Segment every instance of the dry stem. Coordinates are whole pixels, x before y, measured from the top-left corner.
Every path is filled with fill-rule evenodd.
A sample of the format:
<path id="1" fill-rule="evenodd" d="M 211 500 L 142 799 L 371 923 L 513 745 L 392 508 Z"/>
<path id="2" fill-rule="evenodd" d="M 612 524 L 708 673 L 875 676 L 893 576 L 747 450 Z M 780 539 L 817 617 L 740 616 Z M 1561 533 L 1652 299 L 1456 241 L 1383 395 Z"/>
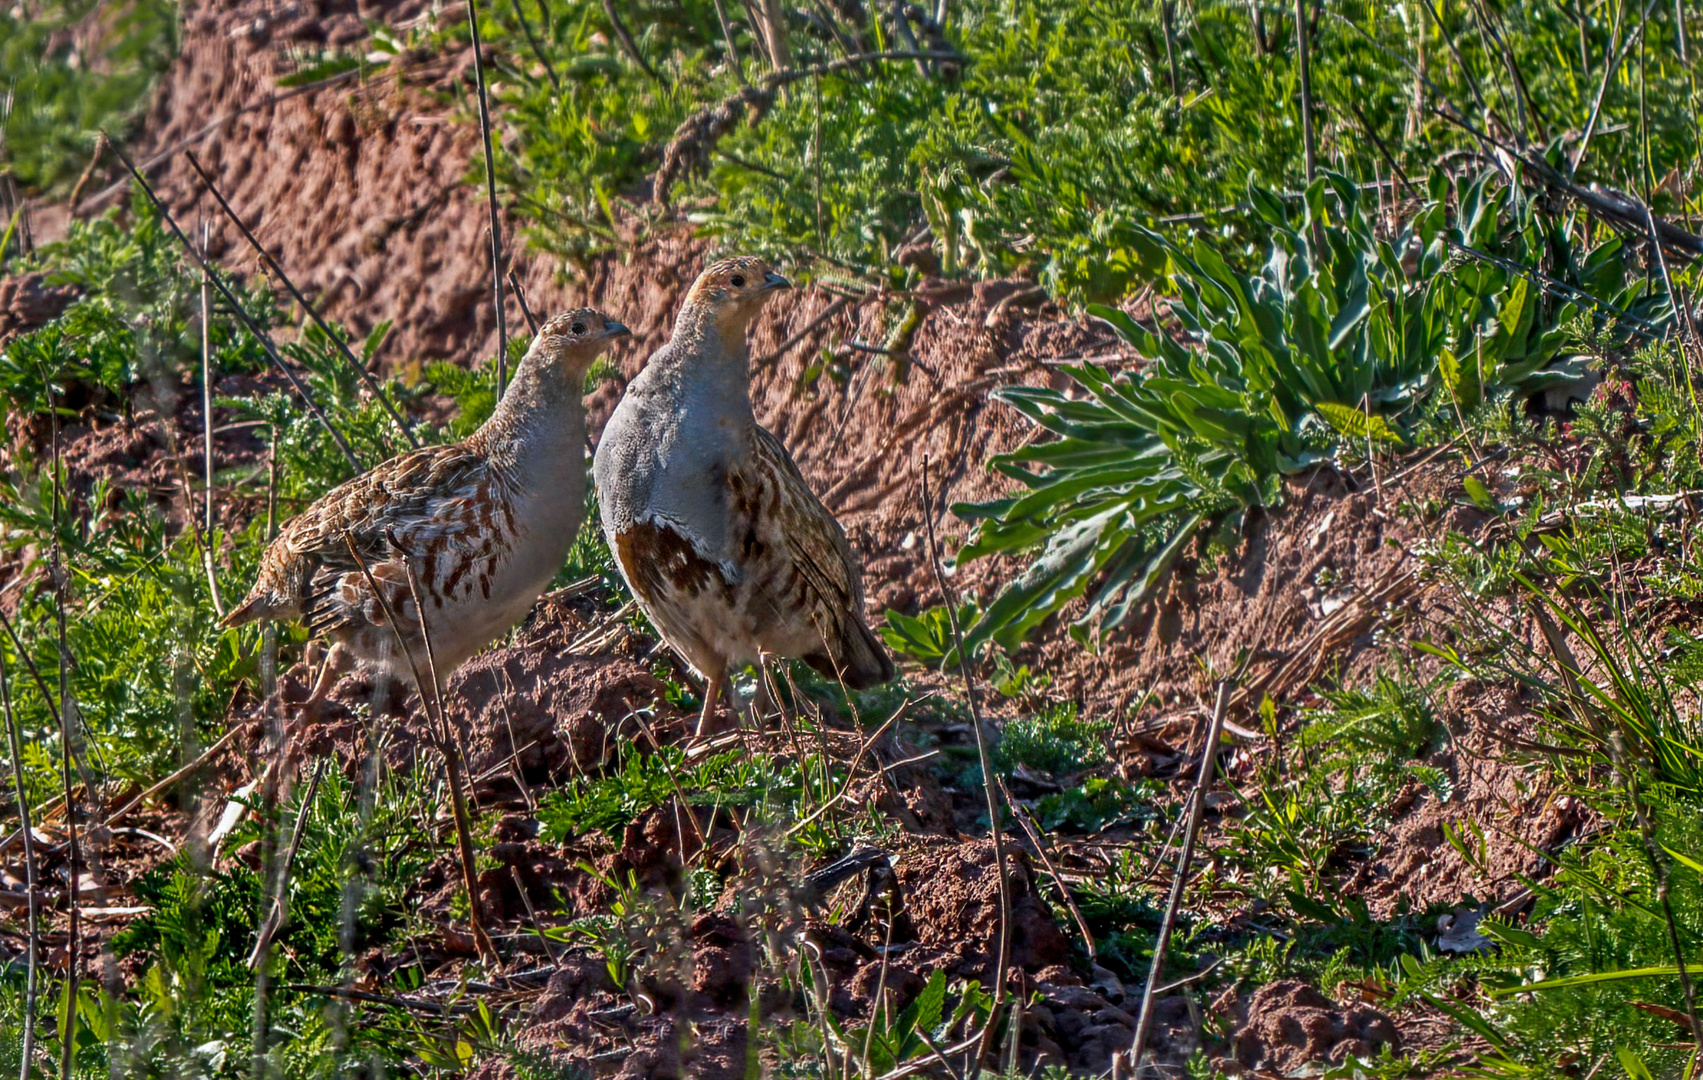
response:
<path id="1" fill-rule="evenodd" d="M 999 936 L 993 985 L 994 1011 L 1004 1000 L 1011 917 L 1011 901 L 992 762 L 957 615 L 956 596 L 945 581 L 933 521 L 933 510 L 928 487 L 929 460 L 925 455 L 921 472 L 922 509 L 931 570 L 946 606 L 959 672 L 963 680 L 978 752 L 991 838 L 994 851 L 999 904 Z M 991 1017 L 983 1033 L 982 1052 L 986 1051 L 986 1040 L 991 1037 L 995 1027 Z"/>
<path id="2" fill-rule="evenodd" d="M 149 200 L 195 264 L 220 293 L 249 332 L 256 338 L 272 363 L 288 381 L 319 424 L 328 432 L 356 474 L 363 472 L 363 467 L 344 437 L 332 424 L 306 387 L 285 361 L 271 338 L 252 318 L 236 297 L 181 231 L 175 219 L 143 175 L 115 142 L 112 148 L 140 186 Z"/>
<path id="3" fill-rule="evenodd" d="M 474 55 L 474 67 L 484 158 L 484 166 L 489 214 L 490 245 L 493 274 L 492 286 L 497 327 L 497 396 L 500 400 L 507 388 L 507 331 L 503 289 L 504 270 L 499 206 L 497 197 L 490 115 L 476 0 L 468 0 L 467 13 Z"/>
<path id="4" fill-rule="evenodd" d="M 1180 855 L 1165 913 L 1154 948 L 1154 954 L 1129 1056 L 1131 1075 L 1139 1078 L 1142 1066 L 1141 1062 L 1160 984 L 1165 952 L 1179 911 L 1205 806 L 1205 797 L 1212 784 L 1218 749 L 1229 701 L 1232 677 L 1219 681 L 1213 712 L 1208 727 L 1197 784 L 1189 805 L 1187 822 L 1184 830 Z"/>
<path id="5" fill-rule="evenodd" d="M 213 375 L 210 335 L 211 299 L 209 277 L 203 273 L 199 291 L 201 315 L 201 328 L 204 481 L 205 491 L 204 543 L 201 548 L 213 607 L 221 619 L 225 616 L 225 607 L 219 590 L 212 546 L 215 523 L 214 468 L 214 430 L 212 404 Z M 207 244 L 207 227 L 202 225 L 202 247 L 204 255 Z"/>
<path id="6" fill-rule="evenodd" d="M 271 906 L 247 962 L 251 970 L 258 970 L 265 962 L 276 934 L 282 929 L 287 919 L 289 878 L 304 835 L 305 824 L 324 772 L 326 760 L 322 758 L 317 764 L 301 802 L 288 846 L 281 861 L 276 867 L 271 895 Z"/>
<path id="7" fill-rule="evenodd" d="M 476 856 L 472 840 L 461 754 L 444 711 L 441 686 L 424 605 L 411 555 L 400 543 L 393 530 L 386 537 L 400 556 L 406 573 L 411 596 L 416 608 L 432 687 L 431 700 L 439 733 L 439 750 L 444 757 L 464 881 L 468 896 L 470 924 L 476 947 L 482 960 L 494 964 L 499 958 L 484 926 L 477 888 Z M 390 625 L 397 629 L 393 618 Z M 348 538 L 352 550 L 352 538 Z"/>
<path id="8" fill-rule="evenodd" d="M 29 1080 L 34 1056 L 35 1021 L 41 948 L 37 862 L 22 764 L 22 741 L 10 699 L 9 680 L 3 650 L 0 650 L 0 706 L 4 713 L 15 783 L 25 864 L 25 880 L 27 892 L 27 968 L 21 1051 L 21 1080 Z"/>

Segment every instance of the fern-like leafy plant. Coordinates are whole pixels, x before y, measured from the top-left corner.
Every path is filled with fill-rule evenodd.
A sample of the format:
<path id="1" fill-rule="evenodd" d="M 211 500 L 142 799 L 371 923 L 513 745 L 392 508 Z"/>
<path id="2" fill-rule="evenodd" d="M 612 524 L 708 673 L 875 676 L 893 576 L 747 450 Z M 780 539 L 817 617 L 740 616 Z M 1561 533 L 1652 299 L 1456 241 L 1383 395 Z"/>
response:
<path id="1" fill-rule="evenodd" d="M 1078 637 L 1119 624 L 1152 595 L 1193 539 L 1236 529 L 1247 512 L 1279 501 L 1283 478 L 1327 458 L 1344 446 L 1403 445 L 1438 410 L 1446 423 L 1490 398 L 1538 388 L 1582 317 L 1639 329 L 1658 317 L 1647 284 L 1609 277 L 1619 241 L 1579 253 L 1562 222 L 1544 219 L 1512 194 L 1498 199 L 1487 177 L 1464 187 L 1451 225 L 1448 179 L 1434 177 L 1427 204 L 1390 240 L 1377 235 L 1355 184 L 1334 175 L 1311 184 L 1297 206 L 1255 188 L 1249 198 L 1273 237 L 1262 261 L 1243 271 L 1199 236 L 1187 246 L 1137 227 L 1141 259 L 1161 283 L 1180 332 L 1170 334 L 1109 306 L 1089 307 L 1148 362 L 1136 375 L 1083 363 L 1066 369 L 1079 391 L 1020 386 L 997 395 L 1054 438 L 997 458 L 993 466 L 1028 489 L 1003 500 L 954 507 L 959 516 L 979 523 L 959 563 L 994 554 L 1036 554 L 1032 564 L 996 598 L 967 634 L 971 648 L 991 640 L 1009 649 L 1090 588 L 1093 602 L 1072 628 Z M 1591 294 L 1582 285 L 1612 288 L 1610 300 Z M 1644 313 L 1625 320 L 1628 303 Z"/>

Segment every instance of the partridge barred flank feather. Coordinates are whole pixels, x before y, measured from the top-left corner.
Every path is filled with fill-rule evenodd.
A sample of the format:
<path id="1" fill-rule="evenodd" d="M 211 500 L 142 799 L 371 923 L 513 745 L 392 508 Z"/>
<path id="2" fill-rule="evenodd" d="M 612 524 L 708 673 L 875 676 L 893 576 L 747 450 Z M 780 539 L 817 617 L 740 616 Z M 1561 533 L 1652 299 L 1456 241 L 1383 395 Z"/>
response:
<path id="1" fill-rule="evenodd" d="M 856 689 L 891 680 L 894 665 L 863 619 L 860 569 L 840 526 L 811 490 L 779 440 L 755 422 L 750 399 L 746 331 L 772 292 L 790 284 L 754 257 L 718 261 L 703 272 L 690 290 L 669 343 L 654 353 L 617 406 L 599 443 L 593 466 L 606 537 L 634 597 L 670 645 L 709 683 L 699 733 L 712 717 L 730 666 L 756 662 L 762 654 L 799 659 Z"/>
<path id="2" fill-rule="evenodd" d="M 299 619 L 334 642 L 303 713 L 311 719 L 343 670 L 358 659 L 400 674 L 409 671 L 409 657 L 399 654 L 383 608 L 349 549 L 349 537 L 393 612 L 414 663 L 426 672 L 425 643 L 402 555 L 413 559 L 438 675 L 445 676 L 523 617 L 561 566 L 583 520 L 586 433 L 582 391 L 591 362 L 628 328 L 592 309 L 581 309 L 551 318 L 541 328 L 493 415 L 464 442 L 420 449 L 394 458 L 329 492 L 288 523 L 264 554 L 257 581 L 243 602 L 222 622 L 227 628 L 260 619 Z"/>

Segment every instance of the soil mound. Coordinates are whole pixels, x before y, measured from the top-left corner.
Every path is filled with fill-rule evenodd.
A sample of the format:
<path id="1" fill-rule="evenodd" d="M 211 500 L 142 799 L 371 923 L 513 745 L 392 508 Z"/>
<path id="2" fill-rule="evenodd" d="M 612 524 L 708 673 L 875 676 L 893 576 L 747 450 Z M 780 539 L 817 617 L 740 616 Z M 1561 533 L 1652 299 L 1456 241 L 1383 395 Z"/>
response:
<path id="1" fill-rule="evenodd" d="M 1267 984 L 1255 994 L 1249 1006 L 1247 1022 L 1234 1035 L 1235 1060 L 1245 1067 L 1287 1076 L 1318 1063 L 1341 1065 L 1347 1057 L 1371 1058 L 1386 1046 L 1398 1052 L 1403 1044 L 1399 1033 L 1387 1015 L 1365 1006 L 1342 1007 L 1305 982 L 1290 979 Z"/>
<path id="2" fill-rule="evenodd" d="M 0 350 L 14 338 L 56 318 L 76 297 L 79 290 L 70 286 L 55 286 L 48 283 L 45 275 L 36 273 L 0 278 Z"/>

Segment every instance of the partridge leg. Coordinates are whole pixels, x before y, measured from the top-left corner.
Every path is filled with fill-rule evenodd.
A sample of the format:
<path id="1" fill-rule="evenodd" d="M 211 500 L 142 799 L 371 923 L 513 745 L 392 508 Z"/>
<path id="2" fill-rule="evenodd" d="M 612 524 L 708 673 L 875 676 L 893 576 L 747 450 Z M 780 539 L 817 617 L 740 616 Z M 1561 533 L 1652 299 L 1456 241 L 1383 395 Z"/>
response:
<path id="1" fill-rule="evenodd" d="M 298 737 L 307 726 L 318 722 L 325 701 L 341 674 L 353 664 L 354 656 L 339 642 L 332 646 L 321 665 L 312 691 L 283 729 L 280 742 L 258 780 L 258 790 L 276 792 L 280 785 L 288 784 L 294 775 L 301 755 Z"/>
<path id="2" fill-rule="evenodd" d="M 352 665 L 353 657 L 342 643 L 338 642 L 333 645 L 322 664 L 313 689 L 298 713 L 297 727 L 318 722 L 325 701 L 340 676 Z"/>
<path id="3" fill-rule="evenodd" d="M 703 705 L 693 739 L 702 739 L 713 732 L 713 720 L 726 678 L 725 674 L 718 674 L 711 677 L 708 681 Z"/>
<path id="4" fill-rule="evenodd" d="M 750 704 L 750 716 L 754 729 L 760 733 L 766 730 L 768 720 L 781 714 L 779 693 L 773 666 L 781 661 L 769 654 L 761 655 L 755 666 L 757 677 L 756 692 Z"/>

